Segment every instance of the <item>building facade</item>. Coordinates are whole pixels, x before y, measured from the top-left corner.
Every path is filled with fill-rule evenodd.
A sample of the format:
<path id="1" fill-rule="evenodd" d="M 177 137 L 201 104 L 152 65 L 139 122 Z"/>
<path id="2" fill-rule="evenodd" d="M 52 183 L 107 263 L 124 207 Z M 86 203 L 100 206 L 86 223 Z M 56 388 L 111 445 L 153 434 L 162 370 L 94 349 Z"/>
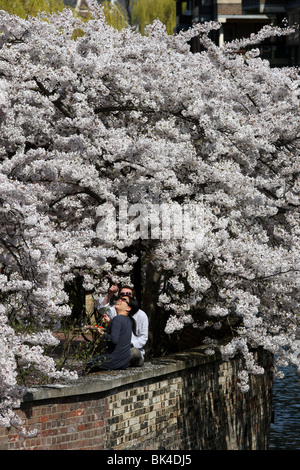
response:
<path id="1" fill-rule="evenodd" d="M 283 21 L 287 20 L 289 25 L 300 24 L 300 0 L 189 0 L 185 1 L 181 0 L 175 0 L 177 17 L 176 24 L 176 30 L 188 29 L 193 23 L 212 21 L 216 21 L 221 24 L 221 28 L 217 33 L 213 35 L 213 40 L 219 45 L 237 38 L 247 37 L 252 33 L 257 33 L 265 24 L 283 25 Z M 299 30 L 297 29 L 295 33 L 286 37 L 271 38 L 263 43 L 261 47 L 261 51 L 262 57 L 268 59 L 272 65 L 277 66 L 296 65 L 300 65 L 300 51 Z M 192 44 L 192 50 L 195 51 L 199 50 L 199 43 L 195 40 Z"/>

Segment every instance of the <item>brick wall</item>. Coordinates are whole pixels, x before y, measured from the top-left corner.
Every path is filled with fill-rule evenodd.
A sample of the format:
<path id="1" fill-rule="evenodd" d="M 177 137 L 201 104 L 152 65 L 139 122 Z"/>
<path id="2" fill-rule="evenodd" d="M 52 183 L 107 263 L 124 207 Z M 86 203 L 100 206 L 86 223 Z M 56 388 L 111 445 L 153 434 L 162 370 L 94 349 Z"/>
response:
<path id="1" fill-rule="evenodd" d="M 218 11 L 218 15 L 240 15 L 243 13 L 242 10 L 242 2 L 236 3 L 228 3 L 218 2 L 218 6 L 217 7 Z"/>
<path id="2" fill-rule="evenodd" d="M 268 445 L 271 410 L 272 377 L 271 372 L 272 358 L 265 353 L 260 353 L 260 363 L 266 367 L 266 374 L 251 377 L 249 393 L 241 394 L 236 385 L 236 374 L 241 362 L 238 358 L 224 363 L 216 356 L 207 356 L 198 348 L 187 353 L 183 353 L 145 363 L 144 367 L 117 371 L 103 372 L 83 377 L 73 384 L 46 386 L 29 390 L 18 413 L 24 418 L 27 429 L 38 428 L 38 435 L 34 438 L 21 439 L 14 428 L 6 429 L 0 427 L 0 450 L 42 449 L 53 450 L 197 450 L 248 449 L 252 450 L 267 449 Z"/>

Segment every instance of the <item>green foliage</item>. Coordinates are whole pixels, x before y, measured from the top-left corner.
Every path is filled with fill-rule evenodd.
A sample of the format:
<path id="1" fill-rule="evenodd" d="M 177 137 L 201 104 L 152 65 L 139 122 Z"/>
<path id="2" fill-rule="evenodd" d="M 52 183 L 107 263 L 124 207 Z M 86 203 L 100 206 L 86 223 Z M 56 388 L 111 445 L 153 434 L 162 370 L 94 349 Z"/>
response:
<path id="1" fill-rule="evenodd" d="M 110 0 L 105 0 L 100 3 L 103 7 L 106 20 L 108 24 L 119 31 L 124 28 L 128 26 L 127 16 L 125 11 L 123 9 L 118 3 L 112 4 Z M 91 20 L 92 16 L 86 4 L 82 4 L 78 13 L 74 8 L 73 13 L 83 21 L 85 22 Z M 82 30 L 76 30 L 73 38 L 75 39 L 80 36 L 82 36 Z"/>
<path id="2" fill-rule="evenodd" d="M 127 20 L 126 19 L 126 15 L 121 6 L 117 4 L 113 4 L 108 0 L 106 0 L 102 2 L 103 9 L 104 7 L 104 12 L 107 23 L 112 26 L 119 31 L 127 26 L 128 26 Z"/>
<path id="3" fill-rule="evenodd" d="M 84 368 L 87 361 L 94 355 L 104 353 L 106 349 L 105 341 L 101 339 L 101 336 L 93 332 L 84 330 L 84 327 L 78 328 L 67 323 L 66 325 L 62 325 L 60 332 L 60 336 L 61 336 L 59 345 L 54 347 L 48 347 L 45 352 L 55 359 L 57 371 L 63 368 L 80 371 Z"/>
<path id="4" fill-rule="evenodd" d="M 102 339 L 100 335 L 92 331 L 88 331 L 83 327 L 72 326 L 69 321 L 65 321 L 57 334 L 60 341 L 57 346 L 44 346 L 45 355 L 54 359 L 56 370 L 59 371 L 64 370 L 77 371 L 80 375 L 85 368 L 87 361 L 97 354 L 105 354 L 107 346 L 106 341 Z M 57 379 L 49 377 L 39 371 L 35 364 L 31 364 L 24 366 L 24 364 L 17 364 L 18 383 L 27 387 L 37 385 L 37 386 L 55 383 Z"/>
<path id="5" fill-rule="evenodd" d="M 131 17 L 132 24 L 138 26 L 140 32 L 144 35 L 144 29 L 146 25 L 152 23 L 155 19 L 159 19 L 166 26 L 168 34 L 172 35 L 176 24 L 176 2 L 173 0 L 130 0 L 130 6 L 132 10 Z M 36 16 L 38 12 L 52 13 L 57 11 L 61 11 L 66 7 L 62 0 L 0 0 L 0 9 L 23 18 L 30 16 Z M 118 3 L 112 4 L 110 0 L 103 0 L 102 4 L 107 23 L 116 29 L 120 30 L 128 26 L 127 16 L 125 11 Z M 87 9 L 84 14 L 80 15 L 82 20 L 87 21 L 91 18 Z"/>
<path id="6" fill-rule="evenodd" d="M 144 35 L 144 30 L 145 26 L 152 23 L 155 19 L 159 19 L 166 27 L 168 34 L 172 35 L 174 31 L 176 24 L 176 4 L 175 0 L 131 0 L 132 16 L 132 23 L 138 25 L 140 33 Z"/>
<path id="7" fill-rule="evenodd" d="M 42 12 L 51 13 L 57 11 L 62 11 L 65 7 L 63 0 L 0 0 L 0 9 L 7 11 L 9 13 L 14 14 L 22 18 L 25 18 L 29 16 L 36 16 L 38 12 Z"/>

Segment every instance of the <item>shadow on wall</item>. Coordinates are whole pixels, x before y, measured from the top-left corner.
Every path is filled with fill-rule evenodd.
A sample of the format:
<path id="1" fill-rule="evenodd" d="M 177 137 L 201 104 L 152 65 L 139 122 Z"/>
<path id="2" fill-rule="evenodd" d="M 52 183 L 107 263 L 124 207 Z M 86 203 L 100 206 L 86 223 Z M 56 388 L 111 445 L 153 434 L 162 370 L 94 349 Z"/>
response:
<path id="1" fill-rule="evenodd" d="M 241 360 L 230 363 L 215 362 L 214 364 L 207 364 L 203 367 L 195 368 L 194 374 L 185 375 L 182 396 L 179 406 L 179 425 L 182 430 L 183 440 L 183 448 L 187 449 L 208 450 L 268 450 L 272 409 L 272 395 L 270 375 L 272 363 L 271 354 L 266 361 L 266 375 L 250 376 L 249 380 L 250 390 L 243 394 L 237 386 L 237 369 L 243 365 Z"/>

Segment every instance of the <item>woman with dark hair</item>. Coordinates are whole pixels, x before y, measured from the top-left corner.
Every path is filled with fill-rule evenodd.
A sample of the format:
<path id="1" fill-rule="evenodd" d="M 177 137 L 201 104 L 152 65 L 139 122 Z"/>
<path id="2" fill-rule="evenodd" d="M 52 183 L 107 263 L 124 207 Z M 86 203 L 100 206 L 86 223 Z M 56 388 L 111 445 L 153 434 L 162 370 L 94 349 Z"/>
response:
<path id="1" fill-rule="evenodd" d="M 135 334 L 136 326 L 133 316 L 139 309 L 138 302 L 134 298 L 122 296 L 117 300 L 115 307 L 117 315 L 112 319 L 108 333 L 103 333 L 99 331 L 102 339 L 106 341 L 107 349 L 104 353 L 94 357 L 86 364 L 85 373 L 94 372 L 100 370 L 107 370 L 124 369 L 128 366 L 130 359 L 130 345 L 132 333 Z"/>

